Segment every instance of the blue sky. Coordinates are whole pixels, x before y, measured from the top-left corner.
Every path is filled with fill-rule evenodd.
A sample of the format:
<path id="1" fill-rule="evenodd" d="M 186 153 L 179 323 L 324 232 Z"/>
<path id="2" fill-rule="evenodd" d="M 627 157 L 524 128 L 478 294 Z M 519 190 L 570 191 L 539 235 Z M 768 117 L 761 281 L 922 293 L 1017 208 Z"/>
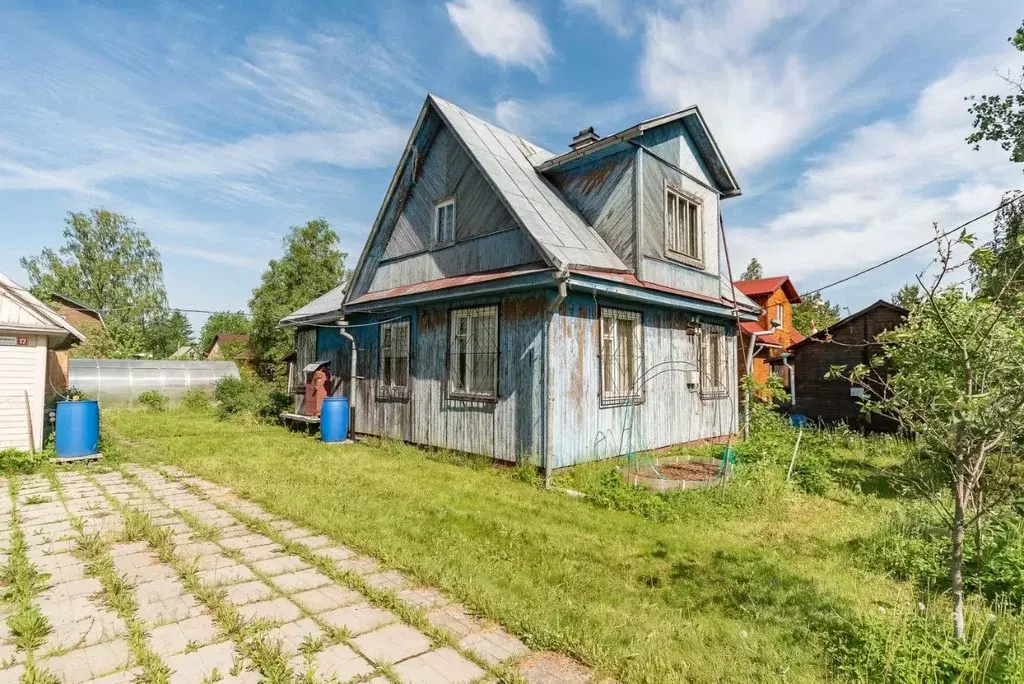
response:
<path id="1" fill-rule="evenodd" d="M 1024 174 L 997 147 L 974 152 L 963 142 L 971 127 L 964 95 L 1004 91 L 996 71 L 1019 68 L 1022 59 L 1005 41 L 1024 16 L 1017 1 L 753 0 L 628 2 L 624 0 L 459 0 L 418 4 L 388 0 L 373 2 L 27 2 L 0 0 L 0 270 L 24 282 L 18 258 L 60 244 L 64 213 L 101 205 L 133 216 L 162 252 L 171 305 L 208 309 L 242 308 L 289 226 L 322 215 L 336 228 L 353 266 L 425 93 L 434 92 L 553 151 L 563 151 L 573 133 L 588 125 L 610 134 L 639 120 L 696 103 L 701 107 L 745 191 L 723 207 L 735 271 L 756 253 L 769 274 L 788 273 L 806 291 L 929 238 L 933 221 L 946 228 L 996 206 L 1003 191 L 1024 186 Z M 853 309 L 889 294 L 927 263 L 927 251 L 828 292 L 830 298 Z"/>

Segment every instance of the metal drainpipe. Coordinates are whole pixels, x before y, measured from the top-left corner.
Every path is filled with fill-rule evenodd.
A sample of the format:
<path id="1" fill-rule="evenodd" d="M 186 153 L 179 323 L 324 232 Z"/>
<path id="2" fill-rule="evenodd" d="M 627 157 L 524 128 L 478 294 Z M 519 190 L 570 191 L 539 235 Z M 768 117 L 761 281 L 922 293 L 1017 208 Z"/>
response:
<path id="1" fill-rule="evenodd" d="M 758 337 L 770 334 L 775 330 L 768 331 L 758 331 L 750 333 L 751 339 L 746 360 L 746 375 L 750 375 Z M 750 410 L 750 402 L 751 398 L 749 384 L 745 391 L 744 422 L 744 439 L 749 438 Z"/>
<path id="2" fill-rule="evenodd" d="M 350 436 L 354 441 L 355 435 L 355 428 L 354 421 L 356 405 L 356 392 L 355 387 L 357 363 L 357 350 L 356 343 L 353 336 L 345 329 L 347 322 L 343 319 L 338 321 L 340 335 L 350 342 L 352 350 L 350 361 L 350 371 L 349 398 L 350 418 L 349 422 Z"/>
<path id="3" fill-rule="evenodd" d="M 543 370 L 544 395 L 546 404 L 544 418 L 544 454 L 545 488 L 550 488 L 552 471 L 551 452 L 549 441 L 550 424 L 552 408 L 551 404 L 549 375 L 550 369 L 549 353 L 550 327 L 554 317 L 567 297 L 569 274 L 568 270 L 564 267 L 555 274 L 555 281 L 557 285 L 557 294 L 548 309 L 550 315 L 544 330 L 544 347 Z"/>
<path id="4" fill-rule="evenodd" d="M 795 411 L 796 403 L 796 393 L 795 370 L 795 366 L 791 366 L 789 362 L 789 355 L 784 353 L 781 357 L 783 364 L 789 371 L 790 383 L 790 401 Z"/>

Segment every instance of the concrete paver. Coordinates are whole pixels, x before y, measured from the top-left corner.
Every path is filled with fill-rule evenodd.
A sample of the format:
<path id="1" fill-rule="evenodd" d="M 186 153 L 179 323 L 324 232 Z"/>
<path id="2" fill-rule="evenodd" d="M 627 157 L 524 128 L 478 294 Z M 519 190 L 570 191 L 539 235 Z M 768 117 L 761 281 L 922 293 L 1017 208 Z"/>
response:
<path id="1" fill-rule="evenodd" d="M 362 654 L 378 665 L 396 663 L 429 650 L 431 646 L 430 639 L 416 629 L 404 624 L 394 624 L 362 635 L 353 639 L 353 643 Z"/>
<path id="2" fill-rule="evenodd" d="M 280 644 L 295 674 L 312 673 L 315 678 L 387 683 L 383 677 L 369 678 L 377 666 L 389 665 L 401 682 L 423 684 L 468 682 L 488 675 L 466 655 L 488 664 L 515 663 L 529 684 L 581 684 L 590 680 L 590 672 L 560 654 L 533 654 L 517 637 L 477 618 L 433 588 L 414 585 L 402 572 L 382 568 L 378 561 L 270 514 L 223 487 L 174 471 L 202 493 L 198 493 L 152 469 L 127 464 L 131 480 L 116 472 L 85 474 L 58 472 L 63 495 L 41 477 L 22 478 L 17 509 L 31 562 L 50 577 L 35 601 L 52 630 L 34 656 L 64 684 L 128 684 L 143 674 L 128 643 L 124 620 L 102 604 L 101 585 L 75 554 L 78 536 L 70 516 L 77 516 L 86 530 L 106 535 L 115 571 L 130 583 L 150 649 L 172 670 L 171 683 L 180 684 L 216 679 L 225 684 L 256 684 L 263 675 L 245 666 L 236 643 L 226 639 L 213 614 L 190 592 L 173 566 L 161 560 L 146 541 L 118 542 L 124 524 L 121 509 L 106 498 L 148 514 L 152 524 L 170 531 L 175 557 L 194 568 L 200 584 L 215 588 L 247 621 L 264 620 L 272 624 L 263 636 Z M 428 621 L 458 639 L 458 647 L 434 649 L 429 637 L 399 620 L 398 616 L 369 602 L 359 591 L 340 585 L 264 535 L 253 532 L 228 511 L 233 510 L 265 522 L 285 538 L 305 547 L 341 570 L 360 574 L 369 587 L 391 591 L 406 606 L 427 611 Z M 8 632 L 0 614 L 0 665 L 0 684 L 21 678 L 25 656 L 6 644 Z M 0 496 L 0 563 L 11 540 L 12 502 Z M 340 629 L 346 642 L 321 647 L 329 629 Z M 199 539 L 192 527 L 195 518 L 217 530 Z M 299 653 L 304 643 L 317 646 L 316 652 Z"/>

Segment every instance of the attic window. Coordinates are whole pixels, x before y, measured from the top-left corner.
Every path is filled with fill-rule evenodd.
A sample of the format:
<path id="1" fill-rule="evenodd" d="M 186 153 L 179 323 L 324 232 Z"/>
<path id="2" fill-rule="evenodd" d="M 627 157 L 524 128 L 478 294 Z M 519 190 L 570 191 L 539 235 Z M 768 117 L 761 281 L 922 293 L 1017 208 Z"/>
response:
<path id="1" fill-rule="evenodd" d="M 435 206 L 434 233 L 435 244 L 444 244 L 454 242 L 455 238 L 455 198 L 450 198 L 438 202 Z"/>
<path id="2" fill-rule="evenodd" d="M 666 185 L 665 220 L 666 254 L 670 257 L 699 267 L 703 267 L 701 213 L 701 205 L 698 200 Z"/>

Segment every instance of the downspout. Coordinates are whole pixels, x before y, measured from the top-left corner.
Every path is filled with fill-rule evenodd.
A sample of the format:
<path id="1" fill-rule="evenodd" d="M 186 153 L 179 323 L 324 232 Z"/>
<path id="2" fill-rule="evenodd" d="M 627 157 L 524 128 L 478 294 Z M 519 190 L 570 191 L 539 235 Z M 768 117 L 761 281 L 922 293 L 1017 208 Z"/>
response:
<path id="1" fill-rule="evenodd" d="M 752 366 L 757 344 L 757 338 L 764 335 L 773 334 L 773 330 L 750 332 L 750 344 L 747 351 L 747 356 L 745 364 L 745 371 L 747 376 L 751 375 Z M 745 390 L 744 421 L 744 438 L 749 439 L 750 417 L 750 407 L 751 395 L 748 381 Z"/>
<path id="2" fill-rule="evenodd" d="M 790 365 L 789 360 L 790 354 L 783 354 L 781 357 L 784 367 L 786 367 L 789 372 L 790 384 L 790 401 L 795 411 L 796 403 L 796 391 L 795 370 L 795 366 Z"/>
<path id="3" fill-rule="evenodd" d="M 350 359 L 349 400 L 350 415 L 349 426 L 351 439 L 355 440 L 355 427 L 354 422 L 356 406 L 356 396 L 355 385 L 357 369 L 357 350 L 356 343 L 353 336 L 346 329 L 347 321 L 343 319 L 338 321 L 340 335 L 349 341 L 351 344 L 352 351 Z"/>
<path id="4" fill-rule="evenodd" d="M 552 467 L 551 458 L 552 449 L 549 439 L 552 408 L 552 398 L 550 394 L 550 361 L 550 327 L 562 304 L 567 299 L 569 274 L 568 269 L 563 267 L 554 276 L 557 287 L 557 295 L 548 308 L 548 319 L 544 329 L 544 343 L 542 368 L 545 404 L 544 419 L 543 423 L 545 488 L 551 488 Z"/>

